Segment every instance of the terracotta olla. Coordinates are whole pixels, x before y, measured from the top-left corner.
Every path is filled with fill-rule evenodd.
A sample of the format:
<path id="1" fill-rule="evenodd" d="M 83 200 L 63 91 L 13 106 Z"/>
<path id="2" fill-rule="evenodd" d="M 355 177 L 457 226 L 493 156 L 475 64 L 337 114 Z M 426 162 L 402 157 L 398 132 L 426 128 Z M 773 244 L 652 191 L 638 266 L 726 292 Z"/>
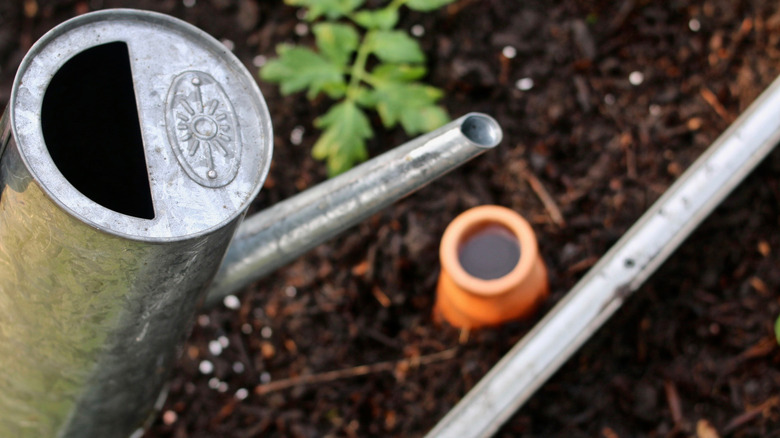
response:
<path id="1" fill-rule="evenodd" d="M 440 247 L 441 272 L 439 277 L 434 315 L 438 319 L 442 318 L 455 327 L 476 328 L 500 324 L 507 321 L 529 316 L 549 293 L 547 270 L 539 254 L 536 237 L 529 223 L 516 212 L 502 206 L 488 205 L 473 208 L 456 217 L 445 230 Z"/>

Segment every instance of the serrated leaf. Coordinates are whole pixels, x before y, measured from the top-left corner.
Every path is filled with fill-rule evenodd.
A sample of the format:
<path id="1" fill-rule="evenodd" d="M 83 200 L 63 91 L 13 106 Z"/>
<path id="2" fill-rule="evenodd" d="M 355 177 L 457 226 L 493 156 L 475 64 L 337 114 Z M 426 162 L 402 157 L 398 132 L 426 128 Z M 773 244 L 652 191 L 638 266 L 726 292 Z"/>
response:
<path id="1" fill-rule="evenodd" d="M 368 155 L 365 145 L 365 140 L 372 137 L 373 133 L 368 118 L 352 101 L 345 101 L 335 105 L 323 116 L 315 120 L 315 126 L 325 130 L 316 143 L 312 151 L 312 156 L 318 160 L 327 159 L 328 172 L 331 177 L 348 170 L 357 162 L 367 159 Z"/>
<path id="2" fill-rule="evenodd" d="M 352 12 L 364 3 L 365 0 L 285 0 L 286 4 L 293 6 L 303 7 L 308 9 L 306 16 L 307 21 L 311 21 L 315 20 L 323 15 L 332 20 L 337 19 Z"/>
<path id="3" fill-rule="evenodd" d="M 355 22 L 366 29 L 375 29 L 388 30 L 393 28 L 397 23 L 399 18 L 398 9 L 388 7 L 373 11 L 359 11 L 352 17 Z"/>
<path id="4" fill-rule="evenodd" d="M 277 50 L 280 57 L 267 63 L 260 69 L 260 77 L 265 80 L 279 83 L 281 92 L 286 95 L 308 88 L 307 97 L 313 99 L 321 91 L 328 89 L 333 89 L 344 83 L 344 77 L 340 68 L 320 55 L 306 48 L 286 46 L 282 45 Z"/>
<path id="5" fill-rule="evenodd" d="M 370 42 L 373 53 L 381 60 L 388 63 L 421 63 L 425 61 L 425 57 L 417 41 L 412 38 L 403 31 L 395 31 L 377 30 L 369 33 Z"/>
<path id="6" fill-rule="evenodd" d="M 315 36 L 317 46 L 322 54 L 336 65 L 341 66 L 346 66 L 351 56 L 357 48 L 359 43 L 359 36 L 355 28 L 350 25 L 338 23 L 323 22 L 313 26 L 313 32 Z"/>
<path id="7" fill-rule="evenodd" d="M 374 91 L 376 103 L 376 107 L 384 126 L 388 128 L 394 126 L 405 112 L 415 109 L 431 106 L 444 94 L 437 88 L 417 83 L 392 82 L 382 83 L 377 85 Z"/>
<path id="8" fill-rule="evenodd" d="M 415 10 L 425 12 L 434 10 L 454 2 L 456 0 L 409 0 L 405 3 L 408 8 Z"/>
<path id="9" fill-rule="evenodd" d="M 404 82 L 413 81 L 422 78 L 427 72 L 425 67 L 420 65 L 398 64 L 381 64 L 373 69 L 370 74 L 371 77 L 376 80 L 382 82 L 394 81 L 399 82 Z"/>
<path id="10" fill-rule="evenodd" d="M 442 126 L 451 120 L 446 110 L 440 106 L 427 106 L 419 108 L 413 108 L 402 113 L 400 119 L 401 124 L 407 134 L 411 135 L 429 132 Z"/>

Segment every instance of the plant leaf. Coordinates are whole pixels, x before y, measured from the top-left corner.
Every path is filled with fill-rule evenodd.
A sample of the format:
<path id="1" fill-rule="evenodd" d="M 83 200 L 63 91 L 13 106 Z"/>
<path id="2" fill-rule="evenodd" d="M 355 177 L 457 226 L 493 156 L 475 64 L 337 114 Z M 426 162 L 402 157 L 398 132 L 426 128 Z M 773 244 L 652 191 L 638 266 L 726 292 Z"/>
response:
<path id="1" fill-rule="evenodd" d="M 454 2 L 456 0 L 409 0 L 404 4 L 411 9 L 424 12 L 431 11 Z"/>
<path id="2" fill-rule="evenodd" d="M 336 65 L 341 66 L 346 66 L 351 56 L 357 49 L 359 42 L 359 36 L 355 28 L 350 25 L 338 23 L 323 22 L 314 25 L 312 29 L 316 39 L 316 43 L 321 53 Z"/>
<path id="3" fill-rule="evenodd" d="M 425 67 L 420 65 L 398 64 L 381 64 L 373 69 L 369 75 L 374 79 L 382 82 L 395 81 L 404 82 L 417 80 L 423 77 L 427 72 Z"/>
<path id="4" fill-rule="evenodd" d="M 336 100 L 340 99 L 345 96 L 348 89 L 347 83 L 343 82 L 337 83 L 330 83 L 326 84 L 322 87 L 322 91 L 330 98 Z"/>
<path id="5" fill-rule="evenodd" d="M 780 344 L 780 316 L 779 316 L 775 324 L 775 332 L 777 343 Z"/>
<path id="6" fill-rule="evenodd" d="M 328 19 L 334 20 L 350 13 L 363 4 L 366 0 L 284 0 L 287 5 L 309 8 L 305 18 L 309 21 L 313 21 L 325 14 Z"/>
<path id="7" fill-rule="evenodd" d="M 407 134 L 411 135 L 429 132 L 440 127 L 451 120 L 447 112 L 443 107 L 432 105 L 413 109 L 403 112 L 400 117 L 401 124 Z"/>
<path id="8" fill-rule="evenodd" d="M 417 83 L 391 82 L 377 83 L 374 91 L 376 103 L 376 108 L 382 120 L 384 126 L 387 128 L 394 126 L 404 113 L 433 105 L 443 95 L 442 91 L 437 88 Z"/>
<path id="9" fill-rule="evenodd" d="M 359 105 L 366 108 L 375 108 L 377 103 L 376 100 L 376 93 L 369 89 L 360 85 L 354 92 L 354 101 Z"/>
<path id="10" fill-rule="evenodd" d="M 367 36 L 370 40 L 372 51 L 380 60 L 390 63 L 421 63 L 425 61 L 425 57 L 417 41 L 412 38 L 403 31 L 394 31 L 378 30 L 370 32 Z"/>
<path id="11" fill-rule="evenodd" d="M 388 7 L 373 11 L 368 11 L 364 10 L 358 12 L 352 17 L 355 22 L 366 29 L 375 29 L 388 30 L 393 28 L 397 23 L 399 18 L 398 9 Z"/>
<path id="12" fill-rule="evenodd" d="M 261 68 L 260 75 L 262 79 L 280 84 L 281 92 L 286 95 L 308 88 L 307 98 L 312 99 L 320 92 L 327 89 L 333 90 L 344 84 L 344 77 L 340 68 L 318 54 L 307 48 L 282 45 L 277 48 L 279 58 L 269 62 Z"/>
<path id="13" fill-rule="evenodd" d="M 316 143 L 312 151 L 313 158 L 321 160 L 327 159 L 328 172 L 331 177 L 350 169 L 356 162 L 365 160 L 368 156 L 364 141 L 374 135 L 367 117 L 353 101 L 345 101 L 335 105 L 324 115 L 315 120 L 315 126 L 325 130 Z"/>

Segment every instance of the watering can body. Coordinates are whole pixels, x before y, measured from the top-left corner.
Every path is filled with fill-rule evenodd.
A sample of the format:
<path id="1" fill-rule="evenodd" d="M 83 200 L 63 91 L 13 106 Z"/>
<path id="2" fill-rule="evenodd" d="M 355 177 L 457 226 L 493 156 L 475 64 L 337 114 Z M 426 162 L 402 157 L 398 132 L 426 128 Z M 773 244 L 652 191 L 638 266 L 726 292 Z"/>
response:
<path id="1" fill-rule="evenodd" d="M 197 309 L 247 208 L 262 185 L 270 164 L 272 136 L 269 113 L 252 76 L 219 42 L 185 23 L 156 13 L 126 10 L 113 10 L 83 15 L 55 28 L 34 45 L 20 67 L 2 124 L 0 151 L 0 417 L 0 437 L 128 437 L 148 420 Z"/>

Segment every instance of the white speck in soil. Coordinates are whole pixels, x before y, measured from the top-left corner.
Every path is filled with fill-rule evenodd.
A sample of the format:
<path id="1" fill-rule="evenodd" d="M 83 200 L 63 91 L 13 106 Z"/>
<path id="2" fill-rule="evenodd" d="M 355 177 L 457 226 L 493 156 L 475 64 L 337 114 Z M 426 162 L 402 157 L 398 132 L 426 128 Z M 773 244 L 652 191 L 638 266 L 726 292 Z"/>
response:
<path id="1" fill-rule="evenodd" d="M 260 375 L 260 381 L 262 384 L 266 384 L 270 382 L 271 381 L 271 377 L 270 373 L 266 372 L 262 372 Z"/>
<path id="2" fill-rule="evenodd" d="M 273 330 L 269 327 L 267 326 L 262 328 L 260 333 L 263 338 L 268 339 L 272 336 L 273 332 Z"/>
<path id="3" fill-rule="evenodd" d="M 285 289 L 285 295 L 290 298 L 294 298 L 297 294 L 297 289 L 293 286 L 287 286 Z"/>
<path id="4" fill-rule="evenodd" d="M 185 7 L 190 8 L 194 7 L 196 4 L 196 0 L 183 0 L 182 2 Z"/>
<path id="5" fill-rule="evenodd" d="M 630 83 L 635 86 L 637 86 L 643 83 L 644 79 L 644 74 L 638 71 L 633 71 L 635 72 L 630 73 L 628 78 Z"/>
<path id="6" fill-rule="evenodd" d="M 210 374 L 214 371 L 214 367 L 213 363 L 207 360 L 204 360 L 200 362 L 199 367 L 199 371 L 203 374 Z"/>
<path id="7" fill-rule="evenodd" d="M 242 325 L 241 329 L 242 333 L 247 334 L 247 335 L 252 333 L 253 331 L 253 329 L 251 325 L 247 323 L 246 323 Z"/>
<path id="8" fill-rule="evenodd" d="M 660 105 L 655 104 L 651 104 L 649 107 L 649 111 L 650 115 L 654 116 L 658 116 L 661 114 L 662 110 L 660 106 Z"/>
<path id="9" fill-rule="evenodd" d="M 267 60 L 267 58 L 263 55 L 258 55 L 253 58 L 252 62 L 254 66 L 259 68 L 266 64 Z"/>
<path id="10" fill-rule="evenodd" d="M 223 304 L 228 308 L 234 310 L 238 309 L 240 306 L 240 300 L 234 295 L 227 295 L 223 300 Z"/>
<path id="11" fill-rule="evenodd" d="M 296 145 L 300 145 L 302 141 L 305 130 L 303 126 L 295 126 L 292 130 L 290 136 L 290 140 L 292 144 Z"/>
<path id="12" fill-rule="evenodd" d="M 610 94 L 606 94 L 604 97 L 604 101 L 607 105 L 611 105 L 615 104 L 616 100 L 614 95 Z"/>
<path id="13" fill-rule="evenodd" d="M 505 46 L 502 50 L 502 52 L 503 56 L 509 59 L 511 59 L 515 58 L 517 54 L 517 50 L 512 46 Z"/>
<path id="14" fill-rule="evenodd" d="M 229 388 L 227 382 L 219 382 L 217 389 L 218 392 L 223 393 L 227 392 L 227 391 Z"/>
<path id="15" fill-rule="evenodd" d="M 234 373 L 239 374 L 243 373 L 245 369 L 245 367 L 243 363 L 241 362 L 234 362 L 232 366 L 232 369 Z"/>
<path id="16" fill-rule="evenodd" d="M 177 421 L 178 417 L 175 411 L 170 410 L 166 410 L 168 411 L 165 411 L 162 417 L 164 424 L 168 425 L 169 426 L 173 424 Z"/>
<path id="17" fill-rule="evenodd" d="M 534 82 L 532 78 L 527 77 L 519 79 L 516 83 L 516 87 L 520 90 L 525 91 L 531 90 L 534 86 Z"/>
<path id="18" fill-rule="evenodd" d="M 222 43 L 229 51 L 233 51 L 235 48 L 235 44 L 232 40 L 228 39 L 224 39 L 220 41 L 222 42 Z"/>
<path id="19" fill-rule="evenodd" d="M 413 36 L 418 37 L 422 37 L 425 33 L 425 29 L 422 25 L 418 24 L 414 24 L 410 29 Z"/>
<path id="20" fill-rule="evenodd" d="M 299 23 L 295 26 L 294 30 L 296 34 L 297 35 L 302 37 L 307 35 L 309 31 L 309 28 L 307 24 L 303 23 Z"/>
<path id="21" fill-rule="evenodd" d="M 698 32 L 701 28 L 701 24 L 699 20 L 695 18 L 691 18 L 689 21 L 688 25 L 690 30 L 694 32 Z"/>
<path id="22" fill-rule="evenodd" d="M 227 348 L 230 344 L 229 339 L 225 336 L 219 336 L 217 340 L 221 347 L 223 348 Z"/>
<path id="23" fill-rule="evenodd" d="M 219 356 L 222 353 L 223 349 L 222 345 L 217 341 L 213 340 L 209 342 L 208 347 L 210 353 L 215 356 Z"/>
<path id="24" fill-rule="evenodd" d="M 249 394 L 248 390 L 245 388 L 241 388 L 237 390 L 235 394 L 235 398 L 239 400 L 243 400 L 247 398 Z"/>
<path id="25" fill-rule="evenodd" d="M 207 315 L 203 314 L 198 316 L 197 321 L 198 325 L 202 327 L 207 327 L 210 323 L 210 317 Z"/>
<path id="26" fill-rule="evenodd" d="M 208 385 L 211 389 L 216 389 L 218 388 L 220 384 L 220 380 L 218 378 L 214 377 L 210 379 L 209 378 Z"/>

